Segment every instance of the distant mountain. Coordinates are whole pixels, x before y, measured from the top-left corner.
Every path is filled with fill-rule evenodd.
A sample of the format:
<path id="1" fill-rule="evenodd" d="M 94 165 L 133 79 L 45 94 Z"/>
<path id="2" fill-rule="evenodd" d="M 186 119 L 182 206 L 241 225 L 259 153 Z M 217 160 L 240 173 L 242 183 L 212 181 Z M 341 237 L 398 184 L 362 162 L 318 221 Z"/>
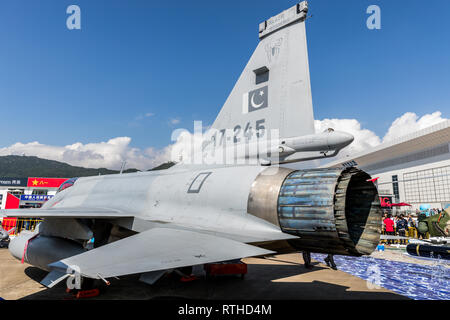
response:
<path id="1" fill-rule="evenodd" d="M 0 156 L 0 177 L 44 177 L 65 178 L 89 176 L 112 174 L 116 174 L 121 171 L 111 170 L 104 168 L 100 168 L 96 169 L 73 166 L 65 163 L 52 160 L 43 159 L 33 156 L 19 156 L 12 155 L 8 156 Z M 123 171 L 123 173 L 135 172 L 140 170 L 134 169 L 128 169 Z"/>

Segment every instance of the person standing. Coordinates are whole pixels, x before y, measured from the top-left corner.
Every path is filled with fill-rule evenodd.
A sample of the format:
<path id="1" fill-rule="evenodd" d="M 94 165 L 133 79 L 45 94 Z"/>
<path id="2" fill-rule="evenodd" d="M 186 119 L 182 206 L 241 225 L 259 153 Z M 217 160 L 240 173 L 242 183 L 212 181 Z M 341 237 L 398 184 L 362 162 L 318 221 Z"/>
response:
<path id="1" fill-rule="evenodd" d="M 333 254 L 328 254 L 328 256 L 324 259 L 327 265 L 328 266 L 335 270 L 337 270 L 337 267 L 334 261 Z"/>
<path id="2" fill-rule="evenodd" d="M 399 221 L 399 217 L 400 216 L 396 215 L 393 217 L 394 225 L 394 235 L 398 236 L 399 234 L 398 235 L 397 222 Z M 398 243 L 399 241 L 398 239 L 394 239 L 393 242 L 394 243 Z"/>
<path id="3" fill-rule="evenodd" d="M 414 233 L 415 223 L 414 219 L 413 219 L 411 214 L 409 214 L 408 217 L 407 221 L 408 227 L 408 236 L 410 237 L 414 237 Z"/>
<path id="4" fill-rule="evenodd" d="M 386 230 L 386 225 L 384 224 L 384 220 L 388 217 L 388 213 L 385 211 L 384 210 L 384 215 L 382 221 L 381 220 L 382 228 L 382 233 L 383 235 L 387 235 Z M 381 240 L 381 243 L 386 243 L 386 240 L 382 239 L 384 240 Z"/>
<path id="5" fill-rule="evenodd" d="M 388 219 L 388 214 L 389 213 L 385 212 L 382 220 L 382 231 L 384 235 L 386 231 L 385 229 L 386 225 L 385 227 L 384 221 L 387 217 Z"/>
<path id="6" fill-rule="evenodd" d="M 404 237 L 406 236 L 406 230 L 408 226 L 408 224 L 406 220 L 404 218 L 402 213 L 397 221 L 397 229 L 399 236 Z M 406 244 L 406 239 L 400 239 L 400 244 Z"/>
<path id="7" fill-rule="evenodd" d="M 304 263 L 305 268 L 310 269 L 313 267 L 311 263 L 311 255 L 309 251 L 302 251 L 302 252 Z"/>
<path id="8" fill-rule="evenodd" d="M 415 226 L 414 221 L 411 214 L 409 214 L 408 217 L 407 221 L 408 227 L 413 227 Z"/>
<path id="9" fill-rule="evenodd" d="M 387 218 L 383 220 L 384 225 L 385 223 L 386 229 L 386 233 L 389 237 L 389 235 L 394 235 L 394 222 L 390 217 L 390 215 L 389 214 Z M 392 244 L 392 239 L 388 239 L 388 244 Z"/>

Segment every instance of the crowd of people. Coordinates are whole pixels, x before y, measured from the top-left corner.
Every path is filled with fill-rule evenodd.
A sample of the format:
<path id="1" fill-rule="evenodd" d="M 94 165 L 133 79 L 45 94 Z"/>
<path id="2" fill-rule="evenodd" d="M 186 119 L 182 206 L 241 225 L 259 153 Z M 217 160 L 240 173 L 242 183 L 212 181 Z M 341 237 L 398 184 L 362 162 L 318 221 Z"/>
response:
<path id="1" fill-rule="evenodd" d="M 418 219 L 409 214 L 406 219 L 403 214 L 401 214 L 392 218 L 392 217 L 389 213 L 385 213 L 382 221 L 383 227 L 383 233 L 387 235 L 393 235 L 391 236 L 397 235 L 403 237 L 407 237 L 407 230 L 409 235 L 409 228 L 413 228 L 417 229 Z M 406 239 L 400 239 L 400 244 L 406 244 Z M 392 239 L 388 239 L 388 243 L 390 244 L 392 243 Z"/>
<path id="2" fill-rule="evenodd" d="M 438 214 L 441 214 L 444 210 L 442 209 L 432 208 L 428 210 L 426 210 L 423 212 L 427 217 L 430 216 Z M 417 215 L 421 213 L 419 210 L 416 210 L 416 213 Z"/>
<path id="3" fill-rule="evenodd" d="M 425 216 L 429 216 L 439 214 L 444 210 L 434 208 L 421 212 L 420 210 L 416 210 L 416 214 L 414 215 L 410 213 L 406 214 L 401 214 L 393 216 L 389 212 L 385 211 L 383 215 L 382 224 L 382 234 L 395 236 L 408 237 L 413 237 L 425 239 L 427 234 L 422 234 L 419 230 L 418 226 L 419 220 L 418 218 L 419 214 L 424 214 Z M 401 244 L 405 244 L 407 243 L 406 239 L 400 239 L 399 242 Z M 387 243 L 390 244 L 394 243 L 393 239 L 387 239 Z"/>

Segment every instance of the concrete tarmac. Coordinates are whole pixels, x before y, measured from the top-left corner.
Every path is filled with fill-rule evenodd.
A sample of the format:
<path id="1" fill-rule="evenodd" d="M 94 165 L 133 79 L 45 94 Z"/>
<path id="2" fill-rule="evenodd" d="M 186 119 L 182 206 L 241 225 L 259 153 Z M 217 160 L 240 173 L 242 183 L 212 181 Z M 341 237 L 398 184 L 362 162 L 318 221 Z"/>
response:
<path id="1" fill-rule="evenodd" d="M 301 254 L 286 254 L 263 258 L 251 258 L 243 259 L 248 265 L 248 273 L 243 280 L 236 276 L 222 276 L 211 279 L 205 279 L 200 268 L 194 268 L 194 273 L 198 275 L 200 279 L 189 282 L 182 282 L 174 277 L 166 276 L 152 286 L 138 281 L 139 276 L 135 275 L 120 277 L 120 280 L 111 279 L 111 285 L 107 287 L 101 282 L 102 295 L 90 299 L 116 300 L 181 299 L 231 299 L 235 300 L 256 299 L 292 300 L 301 299 L 333 300 L 338 299 L 369 299 L 373 300 L 384 299 L 408 299 L 386 289 L 369 289 L 365 280 L 359 278 L 338 270 L 332 270 L 325 265 L 313 260 L 314 268 L 306 269 L 303 265 Z M 38 283 L 46 276 L 47 272 L 20 262 L 12 257 L 7 249 L 0 249 L 0 297 L 4 299 L 60 300 L 73 299 L 73 295 L 66 293 L 65 281 L 49 290 Z"/>

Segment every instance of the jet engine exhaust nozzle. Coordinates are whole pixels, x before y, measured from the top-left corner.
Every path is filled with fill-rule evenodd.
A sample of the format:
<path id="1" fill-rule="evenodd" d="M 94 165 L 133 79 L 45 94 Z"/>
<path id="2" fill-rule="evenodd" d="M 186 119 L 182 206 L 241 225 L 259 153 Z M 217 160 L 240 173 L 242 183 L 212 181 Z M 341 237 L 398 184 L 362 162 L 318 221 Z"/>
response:
<path id="1" fill-rule="evenodd" d="M 298 250 L 314 252 L 357 256 L 371 254 L 378 244 L 380 240 L 382 212 L 377 190 L 373 182 L 367 181 L 371 177 L 363 171 L 353 167 L 345 169 L 330 168 L 326 169 L 291 170 L 284 168 L 278 174 L 270 176 L 260 174 L 256 179 L 250 192 L 247 212 L 278 225 L 284 233 L 300 236 L 298 239 L 288 240 L 290 246 Z"/>

